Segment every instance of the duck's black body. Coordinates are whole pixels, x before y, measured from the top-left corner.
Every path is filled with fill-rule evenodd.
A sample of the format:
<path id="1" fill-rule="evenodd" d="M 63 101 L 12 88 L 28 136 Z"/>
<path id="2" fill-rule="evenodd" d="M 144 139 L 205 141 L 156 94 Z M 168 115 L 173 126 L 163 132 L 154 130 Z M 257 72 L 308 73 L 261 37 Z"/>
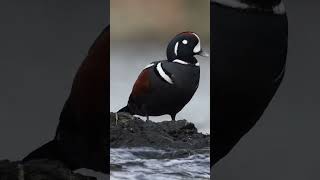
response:
<path id="1" fill-rule="evenodd" d="M 212 146 L 213 154 L 211 166 L 227 154 L 240 139 L 244 135 L 251 129 L 261 116 L 276 92 L 284 76 L 287 48 L 288 27 L 286 14 L 275 14 L 270 11 L 263 11 L 251 9 L 246 10 L 242 9 L 232 8 L 211 1 L 211 51 L 213 55 L 211 57 L 212 89 L 211 100 L 213 108 L 212 117 L 213 119 L 211 132 L 212 134 Z"/>
<path id="2" fill-rule="evenodd" d="M 99 36 L 90 49 L 86 58 L 80 67 L 74 79 L 70 95 L 65 104 L 60 116 L 60 120 L 54 140 L 34 151 L 24 158 L 24 162 L 34 159 L 50 159 L 59 160 L 66 164 L 71 169 L 86 168 L 107 173 L 109 148 L 107 146 L 108 140 L 108 132 L 106 128 L 108 127 L 107 115 L 108 105 L 108 79 L 109 65 L 108 61 L 110 53 L 109 41 L 110 35 L 110 29 L 108 26 Z"/>
<path id="3" fill-rule="evenodd" d="M 168 114 L 173 117 L 189 102 L 196 91 L 199 83 L 200 73 L 200 67 L 192 65 L 184 65 L 172 62 L 164 61 L 153 62 L 155 65 L 151 67 L 144 69 L 137 80 L 134 86 L 131 94 L 129 98 L 128 105 L 131 113 L 143 116 L 158 116 Z M 162 79 L 157 72 L 156 68 L 159 62 L 161 64 L 163 69 L 173 75 L 172 79 L 174 84 L 171 84 Z M 139 84 L 146 84 L 146 86 L 142 86 Z"/>
<path id="4" fill-rule="evenodd" d="M 198 36 L 190 32 L 186 32 L 178 35 L 169 43 L 167 51 L 168 60 L 154 62 L 147 66 L 141 73 L 135 83 L 129 98 L 127 106 L 118 111 L 122 112 L 124 111 L 133 114 L 144 116 L 158 116 L 166 114 L 171 115 L 173 121 L 176 115 L 191 99 L 198 87 L 200 76 L 200 69 L 198 61 L 194 56 L 198 54 L 201 55 L 202 51 L 200 48 L 200 40 Z M 199 44 L 197 50 L 193 50 L 197 44 Z"/>

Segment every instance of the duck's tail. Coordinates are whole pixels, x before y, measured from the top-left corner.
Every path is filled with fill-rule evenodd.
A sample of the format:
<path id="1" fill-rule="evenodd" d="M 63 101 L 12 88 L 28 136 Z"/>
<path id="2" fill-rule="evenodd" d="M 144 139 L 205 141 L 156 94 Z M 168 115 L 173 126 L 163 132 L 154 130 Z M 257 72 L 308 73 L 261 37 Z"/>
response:
<path id="1" fill-rule="evenodd" d="M 130 110 L 128 106 L 126 106 L 122 108 L 117 112 L 126 112 L 131 114 Z"/>

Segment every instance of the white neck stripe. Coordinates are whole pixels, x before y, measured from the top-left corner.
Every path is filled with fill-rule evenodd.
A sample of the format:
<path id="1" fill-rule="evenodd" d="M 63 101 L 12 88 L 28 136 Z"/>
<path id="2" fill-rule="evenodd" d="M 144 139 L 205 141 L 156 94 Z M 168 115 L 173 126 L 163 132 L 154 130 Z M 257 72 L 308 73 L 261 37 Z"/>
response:
<path id="1" fill-rule="evenodd" d="M 185 65 L 191 64 L 189 63 L 179 59 L 176 59 L 171 62 L 182 64 Z M 198 61 L 195 65 L 196 66 L 200 66 Z"/>
<path id="2" fill-rule="evenodd" d="M 161 62 L 157 64 L 156 69 L 160 75 L 164 80 L 170 84 L 173 84 L 173 82 L 171 78 L 165 73 L 162 67 Z"/>
<path id="3" fill-rule="evenodd" d="M 256 6 L 251 6 L 247 4 L 242 2 L 239 0 L 212 0 L 210 1 L 215 2 L 232 8 L 243 9 L 249 9 L 251 8 L 258 9 L 260 8 L 254 7 Z M 272 12 L 275 14 L 285 14 L 286 12 L 285 7 L 283 2 L 281 2 L 281 3 L 274 7 L 273 6 Z M 268 9 L 259 9 L 262 10 L 266 10 Z M 271 9 L 270 10 L 271 12 Z"/>
<path id="4" fill-rule="evenodd" d="M 173 61 L 171 62 L 173 62 L 186 65 L 186 64 L 190 64 L 182 60 L 176 59 Z"/>

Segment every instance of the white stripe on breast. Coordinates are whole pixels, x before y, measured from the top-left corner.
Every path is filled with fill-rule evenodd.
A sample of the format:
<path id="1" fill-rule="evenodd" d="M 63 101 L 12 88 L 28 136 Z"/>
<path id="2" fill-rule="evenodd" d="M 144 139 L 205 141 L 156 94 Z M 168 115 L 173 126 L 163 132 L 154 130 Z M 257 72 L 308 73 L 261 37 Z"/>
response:
<path id="1" fill-rule="evenodd" d="M 162 78 L 167 82 L 171 84 L 173 84 L 173 82 L 171 78 L 165 73 L 162 67 L 162 63 L 158 63 L 156 67 L 156 69 Z"/>
<path id="2" fill-rule="evenodd" d="M 148 64 L 147 67 L 146 65 L 144 69 L 146 69 L 150 67 L 154 66 L 154 63 L 150 63 L 152 64 Z"/>

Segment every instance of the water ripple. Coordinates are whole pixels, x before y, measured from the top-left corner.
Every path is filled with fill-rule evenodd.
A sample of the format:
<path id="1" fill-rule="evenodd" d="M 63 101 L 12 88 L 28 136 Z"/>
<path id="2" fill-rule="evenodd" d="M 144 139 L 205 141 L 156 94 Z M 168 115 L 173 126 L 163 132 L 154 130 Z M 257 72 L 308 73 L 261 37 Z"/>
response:
<path id="1" fill-rule="evenodd" d="M 181 150 L 161 150 L 150 148 L 113 148 L 110 150 L 111 176 L 111 180 L 147 180 L 151 179 L 156 180 L 169 180 L 192 179 L 210 179 L 210 162 L 209 149 L 195 151 Z"/>

